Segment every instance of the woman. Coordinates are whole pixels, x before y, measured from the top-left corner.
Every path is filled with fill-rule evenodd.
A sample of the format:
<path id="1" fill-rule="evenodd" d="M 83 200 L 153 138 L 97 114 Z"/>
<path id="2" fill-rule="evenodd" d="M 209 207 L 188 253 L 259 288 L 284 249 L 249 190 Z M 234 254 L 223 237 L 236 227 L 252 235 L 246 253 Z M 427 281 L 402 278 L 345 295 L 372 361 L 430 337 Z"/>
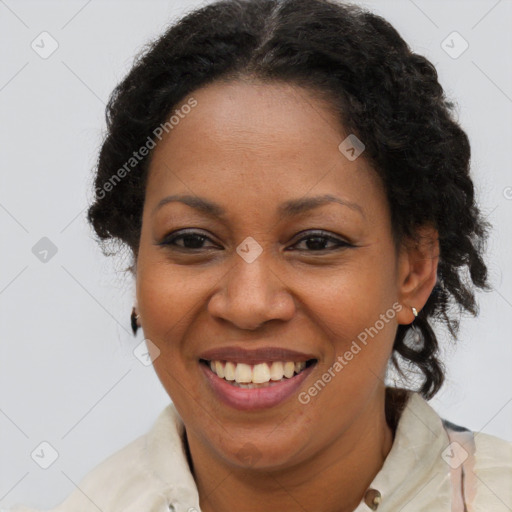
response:
<path id="1" fill-rule="evenodd" d="M 477 209 L 469 168 L 470 148 L 466 134 L 455 121 L 432 63 L 412 51 L 385 20 L 358 8 L 325 0 L 226 0 L 208 5 L 186 16 L 153 43 L 114 92 L 108 106 L 108 133 L 101 148 L 95 184 L 97 194 L 87 216 L 101 242 L 120 241 L 132 250 L 137 299 L 132 315 L 133 332 L 142 327 L 154 369 L 172 401 L 147 435 L 137 439 L 95 468 L 54 512 L 100 510 L 104 512 L 270 510 L 340 512 L 387 511 L 511 510 L 512 448 L 509 442 L 443 421 L 427 402 L 443 385 L 443 371 L 432 321 L 444 323 L 455 338 L 458 325 L 453 306 L 477 315 L 474 288 L 487 288 L 487 271 L 482 254 L 488 228 Z M 418 387 L 391 388 L 385 382 L 389 365 L 419 381 Z"/>

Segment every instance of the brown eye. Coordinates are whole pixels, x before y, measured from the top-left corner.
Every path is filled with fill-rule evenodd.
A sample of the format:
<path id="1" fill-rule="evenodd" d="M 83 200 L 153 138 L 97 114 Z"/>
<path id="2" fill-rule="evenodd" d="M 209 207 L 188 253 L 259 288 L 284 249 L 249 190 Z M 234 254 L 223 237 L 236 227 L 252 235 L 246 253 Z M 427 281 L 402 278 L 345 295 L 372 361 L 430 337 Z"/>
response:
<path id="1" fill-rule="evenodd" d="M 300 239 L 295 245 L 296 246 L 304 241 L 307 249 L 300 249 L 298 250 L 310 252 L 330 251 L 346 247 L 352 247 L 352 245 L 345 241 L 336 237 L 331 236 L 322 231 L 319 232 L 312 232 L 307 236 Z M 325 247 L 329 244 L 334 244 L 334 247 Z"/>
<path id="2" fill-rule="evenodd" d="M 182 230 L 167 235 L 163 238 L 165 239 L 157 245 L 166 246 L 180 250 L 195 250 L 207 248 L 212 248 L 210 247 L 204 247 L 205 241 L 210 240 L 210 238 L 198 231 Z"/>

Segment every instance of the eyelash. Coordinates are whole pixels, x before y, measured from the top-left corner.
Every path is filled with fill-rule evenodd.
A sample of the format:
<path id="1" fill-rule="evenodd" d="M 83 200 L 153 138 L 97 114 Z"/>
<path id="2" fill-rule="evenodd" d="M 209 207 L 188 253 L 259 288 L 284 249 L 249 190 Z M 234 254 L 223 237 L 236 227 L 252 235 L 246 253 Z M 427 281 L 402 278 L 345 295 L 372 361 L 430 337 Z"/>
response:
<path id="1" fill-rule="evenodd" d="M 199 251 L 204 249 L 202 248 L 188 248 L 176 245 L 175 240 L 182 239 L 185 237 L 193 237 L 197 239 L 203 239 L 203 241 L 209 240 L 208 236 L 204 235 L 197 231 L 187 230 L 182 231 L 179 231 L 168 234 L 158 245 L 165 246 L 172 250 L 179 250 L 187 252 L 192 251 Z M 297 241 L 294 245 L 296 245 L 304 241 L 312 239 L 322 239 L 337 243 L 337 247 L 329 249 L 321 249 L 315 250 L 299 249 L 300 251 L 317 253 L 342 249 L 354 246 L 343 240 L 332 236 L 323 231 L 311 231 L 308 236 L 303 237 Z"/>

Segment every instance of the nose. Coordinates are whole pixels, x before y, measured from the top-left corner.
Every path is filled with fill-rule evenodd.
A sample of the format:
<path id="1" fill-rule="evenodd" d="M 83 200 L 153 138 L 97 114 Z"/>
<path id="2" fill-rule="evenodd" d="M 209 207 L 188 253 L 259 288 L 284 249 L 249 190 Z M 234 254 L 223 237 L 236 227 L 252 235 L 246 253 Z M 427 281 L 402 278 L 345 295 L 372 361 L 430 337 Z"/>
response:
<path id="1" fill-rule="evenodd" d="M 209 312 L 212 316 L 223 319 L 243 330 L 254 330 L 270 320 L 290 320 L 295 312 L 295 302 L 292 295 L 284 282 L 275 270 L 271 269 L 269 260 L 262 255 L 250 263 L 241 258 L 225 275 L 209 302 L 208 307 Z"/>

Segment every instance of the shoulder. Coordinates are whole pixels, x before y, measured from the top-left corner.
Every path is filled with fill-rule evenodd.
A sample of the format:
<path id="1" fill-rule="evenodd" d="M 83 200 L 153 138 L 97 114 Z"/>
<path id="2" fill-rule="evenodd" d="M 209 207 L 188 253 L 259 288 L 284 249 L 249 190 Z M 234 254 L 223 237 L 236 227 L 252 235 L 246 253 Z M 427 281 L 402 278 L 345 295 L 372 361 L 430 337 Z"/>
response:
<path id="1" fill-rule="evenodd" d="M 492 435 L 478 432 L 474 432 L 475 452 L 475 461 L 474 470 L 477 477 L 476 485 L 477 489 L 477 495 L 482 506 L 486 506 L 488 510 L 512 510 L 512 443 Z"/>
<path id="2" fill-rule="evenodd" d="M 176 474 L 175 467 L 165 467 L 166 475 L 157 473 L 163 462 L 156 457 L 176 459 L 172 455 L 181 451 L 180 443 L 179 418 L 171 403 L 161 413 L 151 429 L 105 459 L 88 473 L 79 483 L 74 491 L 59 505 L 47 512 L 74 512 L 79 510 L 83 512 L 122 512 L 146 510 L 163 505 L 167 508 L 167 491 Z M 4 512 L 42 512 L 18 505 Z M 159 446 L 160 450 L 155 450 Z"/>
<path id="3" fill-rule="evenodd" d="M 58 506 L 51 510 L 51 512 L 67 512 L 78 510 L 85 512 L 103 510 L 107 511 L 113 509 L 113 504 L 117 505 L 129 496 L 133 497 L 133 492 L 139 493 L 142 487 L 149 484 L 141 468 L 141 460 L 144 456 L 144 450 L 146 435 L 139 437 L 105 459 L 88 473 L 79 483 L 76 489 Z M 8 510 L 8 512 L 37 512 L 23 506 L 17 506 Z"/>
<path id="4" fill-rule="evenodd" d="M 458 465 L 462 465 L 462 484 L 468 497 L 476 510 L 508 511 L 512 509 L 512 443 L 496 436 L 466 429 L 443 419 L 443 424 L 447 430 L 451 443 L 443 453 L 447 462 L 454 470 L 458 470 Z"/>
<path id="5" fill-rule="evenodd" d="M 442 418 L 419 393 L 408 393 L 406 405 L 400 417 L 396 437 L 395 460 L 388 461 L 393 464 L 393 471 L 398 473 L 410 458 L 412 461 L 403 476 L 408 479 L 405 485 L 409 490 L 415 485 L 421 490 L 427 482 L 435 482 L 436 490 L 431 499 L 428 510 L 438 510 L 440 501 L 447 506 L 454 500 L 466 499 L 472 506 L 471 510 L 479 511 L 508 512 L 512 511 L 512 443 L 498 437 L 469 429 L 455 424 Z"/>
<path id="6" fill-rule="evenodd" d="M 497 466 L 512 470 L 512 442 L 503 439 L 489 434 L 478 432 L 473 432 L 474 436 L 479 465 L 481 469 Z"/>
<path id="7" fill-rule="evenodd" d="M 500 468 L 506 471 L 512 471 L 512 443 L 506 440 L 493 435 L 471 430 L 452 423 L 445 419 L 441 420 L 448 433 L 451 433 L 452 439 L 466 446 L 470 440 L 475 459 L 475 469 L 482 471 L 487 471 L 493 468 Z"/>
<path id="8" fill-rule="evenodd" d="M 406 406 L 407 412 L 412 413 L 408 415 L 417 423 L 428 426 L 431 431 L 440 432 L 445 431 L 448 436 L 447 442 L 458 442 L 474 454 L 476 463 L 475 467 L 481 472 L 493 468 L 501 468 L 508 471 L 512 471 L 512 442 L 493 435 L 471 430 L 465 426 L 458 425 L 439 415 L 433 408 L 419 393 L 412 392 L 407 395 Z M 408 426 L 413 423 L 409 421 Z"/>

